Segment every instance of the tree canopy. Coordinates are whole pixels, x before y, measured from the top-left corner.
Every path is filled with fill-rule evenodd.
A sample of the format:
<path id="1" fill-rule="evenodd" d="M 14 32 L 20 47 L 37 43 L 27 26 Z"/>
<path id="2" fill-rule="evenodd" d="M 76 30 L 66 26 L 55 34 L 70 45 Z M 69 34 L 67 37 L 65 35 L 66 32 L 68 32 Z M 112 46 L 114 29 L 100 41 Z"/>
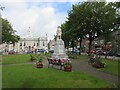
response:
<path id="1" fill-rule="evenodd" d="M 66 22 L 61 25 L 61 28 L 63 32 L 62 35 L 63 41 L 64 39 L 65 43 L 67 42 L 72 42 L 76 40 L 82 42 L 82 38 L 83 39 L 85 38 L 89 40 L 89 50 L 91 49 L 91 45 L 93 40 L 98 37 L 101 36 L 103 37 L 105 41 L 107 41 L 109 36 L 108 36 L 111 31 L 116 30 L 115 28 L 119 28 L 115 26 L 118 24 L 117 19 L 117 15 L 118 15 L 117 11 L 118 7 L 117 4 L 119 3 L 115 3 L 109 2 L 111 3 L 101 2 L 82 2 L 74 5 L 72 5 L 72 9 L 68 12 L 68 17 Z M 69 45 L 68 43 L 67 45 Z M 81 48 L 81 45 L 80 46 Z"/>
<path id="2" fill-rule="evenodd" d="M 16 41 L 17 43 L 20 38 L 20 36 L 16 35 L 15 32 L 16 32 L 12 27 L 10 23 L 7 19 L 0 18 L 0 20 L 2 23 L 2 43 L 10 43 L 14 44 Z"/>

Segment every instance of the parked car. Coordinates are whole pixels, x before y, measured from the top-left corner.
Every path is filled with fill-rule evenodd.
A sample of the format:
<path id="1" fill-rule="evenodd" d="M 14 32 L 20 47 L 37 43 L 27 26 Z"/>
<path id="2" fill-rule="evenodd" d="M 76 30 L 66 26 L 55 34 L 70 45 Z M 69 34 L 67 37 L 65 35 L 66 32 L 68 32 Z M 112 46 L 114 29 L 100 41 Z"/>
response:
<path id="1" fill-rule="evenodd" d="M 119 57 L 120 57 L 120 53 L 116 53 L 116 56 Z"/>
<path id="2" fill-rule="evenodd" d="M 13 50 L 11 50 L 7 53 L 10 54 L 15 54 L 15 51 Z"/>
<path id="3" fill-rule="evenodd" d="M 0 55 L 4 53 L 2 52 L 4 51 L 0 50 Z"/>
<path id="4" fill-rule="evenodd" d="M 27 53 L 28 54 L 32 53 L 32 50 L 28 50 Z"/>
<path id="5" fill-rule="evenodd" d="M 90 53 L 89 50 L 86 51 L 87 54 L 92 53 L 96 53 L 96 50 L 90 50 Z"/>
<path id="6" fill-rule="evenodd" d="M 108 51 L 106 52 L 108 56 L 114 56 L 115 54 L 116 53 L 112 51 Z"/>
<path id="7" fill-rule="evenodd" d="M 47 51 L 43 49 L 38 49 L 37 52 L 41 52 L 45 53 Z"/>
<path id="8" fill-rule="evenodd" d="M 73 50 L 72 53 L 79 54 L 81 52 L 78 50 Z"/>
<path id="9" fill-rule="evenodd" d="M 54 50 L 47 50 L 51 53 L 54 53 Z"/>

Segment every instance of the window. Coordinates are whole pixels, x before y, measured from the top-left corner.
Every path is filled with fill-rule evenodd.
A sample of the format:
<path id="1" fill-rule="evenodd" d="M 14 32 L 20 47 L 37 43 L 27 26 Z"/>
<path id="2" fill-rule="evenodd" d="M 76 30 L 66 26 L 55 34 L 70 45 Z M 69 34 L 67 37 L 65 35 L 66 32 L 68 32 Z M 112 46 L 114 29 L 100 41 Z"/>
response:
<path id="1" fill-rule="evenodd" d="M 26 43 L 24 41 L 24 46 L 26 46 Z"/>
<path id="2" fill-rule="evenodd" d="M 44 43 L 43 41 L 43 46 L 45 46 Z"/>
<path id="3" fill-rule="evenodd" d="M 22 46 L 22 42 L 21 41 L 20 46 Z"/>
<path id="4" fill-rule="evenodd" d="M 39 46 L 38 42 L 37 45 L 38 46 Z"/>

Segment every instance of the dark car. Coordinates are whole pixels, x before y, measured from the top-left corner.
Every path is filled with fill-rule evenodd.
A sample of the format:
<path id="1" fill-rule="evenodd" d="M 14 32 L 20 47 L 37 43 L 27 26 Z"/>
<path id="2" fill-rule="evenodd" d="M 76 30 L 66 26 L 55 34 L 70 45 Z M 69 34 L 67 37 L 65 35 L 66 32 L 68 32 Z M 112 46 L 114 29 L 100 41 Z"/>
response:
<path id="1" fill-rule="evenodd" d="M 51 53 L 54 53 L 54 50 L 47 50 Z"/>
<path id="2" fill-rule="evenodd" d="M 11 50 L 7 53 L 10 54 L 15 54 L 15 51 L 13 50 Z"/>
<path id="3" fill-rule="evenodd" d="M 43 49 L 38 49 L 37 52 L 44 52 L 42 53 L 47 52 Z"/>
<path id="4" fill-rule="evenodd" d="M 107 55 L 110 56 L 114 56 L 115 54 L 115 52 L 111 51 L 107 51 Z"/>
<path id="5" fill-rule="evenodd" d="M 119 57 L 120 57 L 120 53 L 116 53 L 116 56 Z"/>

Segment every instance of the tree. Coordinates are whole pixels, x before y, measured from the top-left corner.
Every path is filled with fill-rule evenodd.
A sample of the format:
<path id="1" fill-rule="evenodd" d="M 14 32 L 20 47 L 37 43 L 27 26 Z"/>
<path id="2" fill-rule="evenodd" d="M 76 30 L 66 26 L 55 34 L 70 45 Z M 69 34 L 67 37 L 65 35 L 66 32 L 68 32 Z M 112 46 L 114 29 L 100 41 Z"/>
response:
<path id="1" fill-rule="evenodd" d="M 17 31 L 13 30 L 13 29 L 9 21 L 5 19 L 1 18 L 0 18 L 2 22 L 2 43 L 12 43 L 14 45 L 16 41 L 17 43 L 20 38 L 19 36 L 14 33 Z"/>
<path id="2" fill-rule="evenodd" d="M 73 5 L 71 11 L 68 12 L 68 22 L 71 24 L 67 24 L 65 25 L 69 26 L 69 30 L 66 30 L 67 33 L 68 31 L 72 33 L 73 34 L 71 38 L 73 38 L 73 36 L 76 40 L 80 40 L 81 43 L 82 39 L 87 37 L 87 38 L 89 41 L 89 52 L 91 49 L 92 41 L 96 38 L 97 38 L 102 35 L 106 37 L 105 39 L 105 41 L 107 37 L 108 39 L 108 33 L 109 33 L 113 30 L 116 25 L 116 11 L 115 4 L 113 3 L 108 3 L 108 4 L 104 2 L 82 2 L 84 3 L 79 3 L 75 5 Z"/>
<path id="3" fill-rule="evenodd" d="M 117 12 L 117 7 L 116 9 L 117 5 L 116 3 L 110 3 L 112 2 L 108 3 L 109 4 L 105 5 L 103 11 L 102 9 L 102 13 L 105 15 L 101 15 L 101 23 L 102 21 L 101 26 L 102 26 L 101 29 L 101 35 L 104 39 L 105 51 L 107 51 L 106 46 L 107 42 L 111 41 L 112 39 L 110 33 L 118 29 L 118 27 L 116 27 L 118 23 L 117 20 L 118 15 L 117 17 L 118 13 Z M 106 53 L 105 58 L 107 58 L 107 54 Z"/>
<path id="4" fill-rule="evenodd" d="M 61 24 L 62 36 L 62 38 L 65 43 L 65 48 L 69 48 L 71 45 L 70 46 L 71 42 L 70 44 L 72 37 L 71 39 L 72 36 L 70 30 L 71 32 L 70 27 L 70 22 L 68 22 L 66 21 L 65 23 Z"/>
<path id="5" fill-rule="evenodd" d="M 84 8 L 84 4 L 78 5 L 80 4 L 77 4 L 72 6 L 72 10 L 70 11 L 68 15 L 70 19 L 68 20 L 71 20 L 72 25 L 71 29 L 72 27 L 72 32 L 74 33 L 74 37 L 76 37 L 76 40 L 80 43 L 79 46 L 80 53 L 78 54 L 81 54 L 81 45 L 82 41 L 85 37 L 86 33 L 86 28 L 85 30 L 86 24 L 86 22 L 84 22 L 85 18 L 84 16 L 83 18 Z"/>

